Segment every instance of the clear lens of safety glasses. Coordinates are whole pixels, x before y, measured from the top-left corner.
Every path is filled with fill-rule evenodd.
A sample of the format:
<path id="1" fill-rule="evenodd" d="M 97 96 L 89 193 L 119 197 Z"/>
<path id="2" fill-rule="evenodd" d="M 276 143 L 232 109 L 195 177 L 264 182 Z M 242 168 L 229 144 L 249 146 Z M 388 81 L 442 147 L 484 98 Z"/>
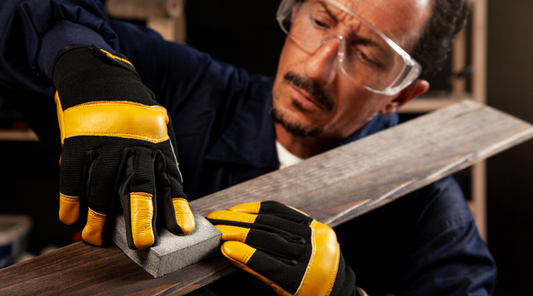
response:
<path id="1" fill-rule="evenodd" d="M 420 65 L 406 53 L 403 49 L 361 17 L 335 0 L 283 0 L 278 9 L 277 19 L 283 31 L 307 52 L 313 54 L 323 45 L 333 38 L 338 38 L 340 43 L 338 56 L 340 67 L 343 73 L 372 92 L 387 95 L 394 95 L 398 93 L 414 81 L 419 75 L 421 71 Z M 338 21 L 342 16 L 343 22 Z"/>

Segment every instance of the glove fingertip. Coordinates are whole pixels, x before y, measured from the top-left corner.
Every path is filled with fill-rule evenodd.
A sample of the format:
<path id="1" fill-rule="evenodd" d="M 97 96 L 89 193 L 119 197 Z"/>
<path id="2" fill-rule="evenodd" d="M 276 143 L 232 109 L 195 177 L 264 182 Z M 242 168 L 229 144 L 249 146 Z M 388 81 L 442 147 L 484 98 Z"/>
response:
<path id="1" fill-rule="evenodd" d="M 246 228 L 228 225 L 215 225 L 215 226 L 218 230 L 222 232 L 222 240 L 227 241 L 239 241 L 244 243 L 245 242 L 247 237 L 250 230 L 249 228 Z"/>
<path id="2" fill-rule="evenodd" d="M 248 213 L 253 214 L 257 214 L 260 212 L 261 206 L 261 202 L 250 202 L 246 203 L 243 203 L 235 206 L 228 209 L 229 211 L 238 212 Z"/>
<path id="3" fill-rule="evenodd" d="M 217 210 L 212 212 L 205 217 L 208 219 L 218 219 L 222 212 L 223 213 L 227 211 L 225 210 Z"/>
<path id="4" fill-rule="evenodd" d="M 95 212 L 90 207 L 89 210 L 87 219 L 87 223 L 83 229 L 81 236 L 84 241 L 90 244 L 97 246 L 103 246 L 103 231 L 107 215 Z"/>
<path id="5" fill-rule="evenodd" d="M 130 219 L 131 243 L 133 243 L 128 245 L 132 249 L 143 249 L 152 246 L 156 240 L 154 225 L 154 207 L 152 203 L 153 199 L 153 195 L 145 192 L 130 192 L 130 210 L 131 215 Z"/>
<path id="6" fill-rule="evenodd" d="M 256 249 L 251 247 L 248 245 L 240 242 L 234 241 L 228 241 L 223 243 L 221 247 L 221 251 L 224 256 L 234 263 L 238 263 L 241 264 L 246 265 L 250 259 L 256 251 Z"/>
<path id="7" fill-rule="evenodd" d="M 177 224 L 181 229 L 182 235 L 186 235 L 190 233 L 195 229 L 196 225 L 194 215 L 191 209 L 187 200 L 183 198 L 179 197 L 180 198 L 173 198 L 172 201 L 174 208 L 174 212 Z"/>
<path id="8" fill-rule="evenodd" d="M 79 197 L 66 195 L 60 192 L 60 201 L 59 214 L 59 218 L 61 222 L 67 225 L 71 225 L 77 222 L 79 218 L 80 214 L 80 201 Z"/>
<path id="9" fill-rule="evenodd" d="M 133 233 L 133 240 L 134 244 L 133 246 L 129 246 L 131 250 L 132 249 L 141 250 L 149 247 L 155 244 L 155 236 L 153 232 L 147 232 L 149 233 L 145 233 L 142 235 Z"/>
<path id="10" fill-rule="evenodd" d="M 241 212 L 237 212 L 225 210 L 219 210 L 211 213 L 206 216 L 207 219 L 218 220 L 223 220 L 241 222 L 250 223 L 254 223 L 257 217 L 257 215 L 256 214 L 252 214 Z"/>

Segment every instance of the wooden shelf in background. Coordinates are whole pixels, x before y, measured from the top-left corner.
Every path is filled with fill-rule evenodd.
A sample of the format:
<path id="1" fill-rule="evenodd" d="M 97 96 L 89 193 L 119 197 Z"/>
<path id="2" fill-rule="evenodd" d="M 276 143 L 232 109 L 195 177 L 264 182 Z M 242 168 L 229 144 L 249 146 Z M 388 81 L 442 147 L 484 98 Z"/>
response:
<path id="1" fill-rule="evenodd" d="M 24 131 L 16 130 L 0 130 L 0 141 L 37 141 L 39 140 L 36 134 L 31 129 L 29 130 Z"/>

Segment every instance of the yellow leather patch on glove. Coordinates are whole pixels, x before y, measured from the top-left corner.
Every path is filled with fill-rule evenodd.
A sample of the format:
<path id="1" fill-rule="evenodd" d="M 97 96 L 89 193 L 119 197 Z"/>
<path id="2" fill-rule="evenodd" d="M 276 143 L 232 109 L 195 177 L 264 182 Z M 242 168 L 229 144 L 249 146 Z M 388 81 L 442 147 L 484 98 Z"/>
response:
<path id="1" fill-rule="evenodd" d="M 222 232 L 222 240 L 227 241 L 234 241 L 245 242 L 250 229 L 241 227 L 224 225 L 216 225 L 215 227 L 220 231 Z"/>
<path id="2" fill-rule="evenodd" d="M 254 213 L 257 214 L 260 210 L 261 204 L 260 202 L 251 202 L 247 203 L 243 203 L 236 206 L 232 207 L 227 210 L 235 212 Z"/>
<path id="3" fill-rule="evenodd" d="M 71 196 L 66 195 L 60 192 L 60 201 L 59 214 L 59 218 L 61 222 L 67 225 L 71 225 L 75 223 L 79 219 L 80 207 L 80 201 L 79 197 Z"/>
<path id="4" fill-rule="evenodd" d="M 102 238 L 102 234 L 107 215 L 96 212 L 89 208 L 87 219 L 87 223 L 82 231 L 82 239 L 86 242 L 96 246 L 101 246 L 103 241 Z"/>
<path id="5" fill-rule="evenodd" d="M 210 213 L 207 217 L 208 219 L 227 220 L 234 221 L 250 223 L 254 223 L 256 218 L 257 218 L 257 215 L 244 213 L 240 212 L 236 212 L 224 210 L 219 210 L 221 211 L 217 211 Z"/>
<path id="6" fill-rule="evenodd" d="M 227 258 L 234 262 L 246 265 L 251 257 L 255 252 L 257 250 L 249 246 L 239 242 L 229 241 L 224 243 L 221 247 L 221 251 L 224 255 Z"/>
<path id="7" fill-rule="evenodd" d="M 191 233 L 195 228 L 195 222 L 194 215 L 190 208 L 187 200 L 183 198 L 173 198 L 172 201 L 174 206 L 174 210 L 177 224 L 180 226 L 184 233 L 184 235 Z"/>
<path id="8" fill-rule="evenodd" d="M 142 249 L 153 245 L 155 242 L 154 230 L 152 226 L 153 218 L 153 210 L 152 194 L 140 192 L 135 193 L 131 192 L 130 195 L 131 226 L 133 242 L 137 249 Z"/>
<path id="9" fill-rule="evenodd" d="M 99 101 L 86 103 L 74 106 L 62 111 L 58 91 L 55 96 L 57 107 L 59 125 L 61 132 L 62 145 L 65 138 L 77 136 L 109 136 L 143 140 L 155 143 L 162 142 L 168 139 L 167 125 L 169 120 L 166 109 L 158 105 L 150 106 L 132 102 L 125 102 Z"/>
<path id="10" fill-rule="evenodd" d="M 340 248 L 334 231 L 329 227 L 315 220 L 311 223 L 312 235 L 312 254 L 305 275 L 295 296 L 330 295 L 332 289 L 336 278 L 340 257 Z"/>

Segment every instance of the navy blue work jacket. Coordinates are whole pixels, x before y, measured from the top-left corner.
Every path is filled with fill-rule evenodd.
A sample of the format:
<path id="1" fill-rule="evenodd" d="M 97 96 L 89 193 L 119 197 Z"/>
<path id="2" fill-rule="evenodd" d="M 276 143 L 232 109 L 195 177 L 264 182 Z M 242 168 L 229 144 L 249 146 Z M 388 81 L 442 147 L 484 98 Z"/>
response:
<path id="1" fill-rule="evenodd" d="M 67 44 L 93 44 L 125 54 L 135 66 L 143 81 L 154 93 L 157 99 L 167 110 L 172 119 L 177 142 L 180 167 L 183 173 L 185 191 L 191 200 L 278 169 L 279 163 L 276 152 L 273 122 L 269 115 L 273 78 L 249 74 L 245 71 L 211 59 L 209 55 L 182 45 L 166 42 L 156 32 L 134 25 L 108 19 L 100 1 L 21 0 L 0 2 L 0 94 L 23 112 L 43 143 L 56 153 L 60 152 L 59 135 L 53 100 L 54 88 L 49 78 L 55 53 Z M 356 284 L 371 295 L 491 295 L 494 288 L 496 273 L 495 264 L 485 244 L 481 239 L 461 191 L 454 179 L 447 177 L 375 210 L 335 228 L 346 262 L 356 273 Z M 237 273 L 208 287 L 222 295 L 257 295 L 274 293 L 269 287 L 243 273 Z M 379 116 L 339 144 L 345 144 L 397 124 L 397 115 Z"/>

